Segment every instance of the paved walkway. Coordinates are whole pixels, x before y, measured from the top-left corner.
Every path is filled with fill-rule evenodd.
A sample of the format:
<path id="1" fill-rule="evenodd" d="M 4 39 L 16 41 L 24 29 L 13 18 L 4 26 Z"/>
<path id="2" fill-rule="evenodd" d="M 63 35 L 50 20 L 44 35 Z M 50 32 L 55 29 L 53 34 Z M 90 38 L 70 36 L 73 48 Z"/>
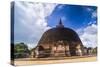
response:
<path id="1" fill-rule="evenodd" d="M 44 58 L 46 59 L 42 58 L 38 59 L 34 58 L 27 58 L 21 59 L 17 59 L 14 61 L 15 65 L 19 66 L 20 65 L 35 65 L 44 64 L 48 64 L 61 63 L 66 63 L 79 62 L 83 62 L 96 61 L 97 59 L 97 57 L 85 57 L 87 56 L 83 57 L 84 56 L 80 57 L 71 57 L 57 58 Z"/>

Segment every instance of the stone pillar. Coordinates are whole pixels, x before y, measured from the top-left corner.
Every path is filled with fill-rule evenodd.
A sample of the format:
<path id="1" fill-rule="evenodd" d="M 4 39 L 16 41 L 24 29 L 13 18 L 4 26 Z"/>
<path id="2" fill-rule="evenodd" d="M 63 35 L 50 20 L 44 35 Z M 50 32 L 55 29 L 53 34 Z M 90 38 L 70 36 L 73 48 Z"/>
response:
<path id="1" fill-rule="evenodd" d="M 38 46 L 35 50 L 35 58 L 38 58 L 39 56 Z"/>
<path id="2" fill-rule="evenodd" d="M 76 55 L 78 56 L 82 56 L 81 46 L 79 45 L 77 46 L 76 47 Z"/>
<path id="3" fill-rule="evenodd" d="M 55 56 L 57 48 L 56 46 L 52 46 L 51 52 L 51 56 Z"/>
<path id="4" fill-rule="evenodd" d="M 33 52 L 32 50 L 31 55 L 31 56 L 29 57 L 34 58 L 35 54 L 34 50 Z"/>
<path id="5" fill-rule="evenodd" d="M 82 52 L 81 49 L 76 49 L 76 55 L 81 56 L 82 56 Z"/>
<path id="6" fill-rule="evenodd" d="M 71 56 L 70 53 L 69 49 L 69 45 L 66 45 L 65 48 L 65 55 L 67 56 Z"/>

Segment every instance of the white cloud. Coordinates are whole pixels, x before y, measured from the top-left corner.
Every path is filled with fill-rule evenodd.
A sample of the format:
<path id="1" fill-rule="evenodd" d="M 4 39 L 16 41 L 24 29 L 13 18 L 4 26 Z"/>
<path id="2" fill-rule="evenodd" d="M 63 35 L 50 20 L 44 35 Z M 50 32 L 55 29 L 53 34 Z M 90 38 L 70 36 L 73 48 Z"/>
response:
<path id="1" fill-rule="evenodd" d="M 92 11 L 91 18 L 92 19 L 96 19 L 97 17 L 97 10 L 93 10 L 95 11 Z M 89 22 L 88 25 L 94 24 L 98 22 L 95 20 L 93 22 L 93 20 Z"/>
<path id="2" fill-rule="evenodd" d="M 81 40 L 84 46 L 89 47 L 97 47 L 97 24 L 96 26 L 97 20 L 94 18 L 97 18 L 97 11 L 96 10 L 92 11 L 94 10 L 90 8 L 87 8 L 88 11 L 92 12 L 91 17 L 91 18 L 90 22 L 89 22 L 87 27 L 81 29 L 81 28 L 77 30 L 77 34 L 78 33 Z M 94 19 L 95 19 L 95 20 L 94 21 Z"/>
<path id="3" fill-rule="evenodd" d="M 82 42 L 84 46 L 89 47 L 96 47 L 97 45 L 97 25 L 96 24 L 92 24 L 86 27 L 87 28 L 77 30 L 77 31 Z M 81 34 L 80 35 L 80 33 L 81 33 Z"/>
<path id="4" fill-rule="evenodd" d="M 88 25 L 95 24 L 98 22 L 96 21 L 91 21 L 93 22 L 89 22 Z"/>
<path id="5" fill-rule="evenodd" d="M 60 5 L 58 8 L 60 9 L 64 7 L 66 5 Z"/>
<path id="6" fill-rule="evenodd" d="M 95 12 L 92 12 L 92 18 L 96 18 L 97 16 L 97 11 L 93 11 Z"/>
<path id="7" fill-rule="evenodd" d="M 24 42 L 30 44 L 30 43 L 37 44 L 37 43 L 44 31 L 50 28 L 48 25 L 46 18 L 46 17 L 50 15 L 56 6 L 58 4 L 53 4 L 39 3 L 22 2 L 16 1 L 15 4 L 15 29 L 14 31 L 15 35 L 14 33 L 15 37 L 15 42 Z"/>
<path id="8" fill-rule="evenodd" d="M 85 9 L 90 12 L 91 11 L 93 11 L 93 9 L 88 7 Z"/>

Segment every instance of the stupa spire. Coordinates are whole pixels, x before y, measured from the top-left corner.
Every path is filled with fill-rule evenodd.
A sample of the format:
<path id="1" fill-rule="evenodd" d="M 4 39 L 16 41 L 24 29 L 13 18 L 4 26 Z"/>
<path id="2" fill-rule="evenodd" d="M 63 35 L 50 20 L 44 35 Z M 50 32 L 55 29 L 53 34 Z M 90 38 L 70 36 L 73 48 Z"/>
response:
<path id="1" fill-rule="evenodd" d="M 62 25 L 62 22 L 60 18 L 59 26 L 60 25 Z"/>
<path id="2" fill-rule="evenodd" d="M 60 20 L 57 26 L 55 27 L 63 28 L 61 27 L 65 27 L 64 26 L 61 19 Z"/>

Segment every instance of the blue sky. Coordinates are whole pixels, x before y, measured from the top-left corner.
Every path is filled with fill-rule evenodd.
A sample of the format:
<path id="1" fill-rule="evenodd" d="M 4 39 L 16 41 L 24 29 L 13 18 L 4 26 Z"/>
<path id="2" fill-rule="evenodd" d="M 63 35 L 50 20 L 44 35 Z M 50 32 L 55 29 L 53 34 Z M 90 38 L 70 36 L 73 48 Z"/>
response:
<path id="1" fill-rule="evenodd" d="M 78 33 L 79 36 L 82 41 L 83 45 L 85 45 L 87 47 L 96 47 L 97 45 L 97 7 L 93 6 L 88 6 L 72 5 L 64 4 L 48 3 L 42 3 L 26 2 L 22 2 L 16 1 L 15 4 L 14 9 L 15 7 L 14 15 L 15 19 L 14 20 L 14 42 L 16 43 L 23 42 L 27 44 L 30 48 L 36 46 L 40 38 L 45 31 L 51 28 L 56 26 L 59 22 L 60 18 L 61 19 L 63 24 L 65 25 L 63 26 L 70 28 L 74 30 Z"/>
<path id="2" fill-rule="evenodd" d="M 59 19 L 62 19 L 63 24 L 67 27 L 74 29 L 78 29 L 83 27 L 83 28 L 87 26 L 88 24 L 88 23 L 92 21 L 92 22 L 96 20 L 97 18 L 96 17 L 94 18 L 91 17 L 93 12 L 96 10 L 96 7 L 91 6 L 93 7 L 88 6 L 84 6 L 74 5 L 69 5 L 63 4 L 65 5 L 60 4 L 59 5 L 55 7 L 55 8 L 51 14 L 50 16 L 46 17 L 48 20 L 48 25 L 53 26 L 55 26 L 59 21 Z M 91 11 L 87 10 L 90 9 L 91 9 Z"/>

